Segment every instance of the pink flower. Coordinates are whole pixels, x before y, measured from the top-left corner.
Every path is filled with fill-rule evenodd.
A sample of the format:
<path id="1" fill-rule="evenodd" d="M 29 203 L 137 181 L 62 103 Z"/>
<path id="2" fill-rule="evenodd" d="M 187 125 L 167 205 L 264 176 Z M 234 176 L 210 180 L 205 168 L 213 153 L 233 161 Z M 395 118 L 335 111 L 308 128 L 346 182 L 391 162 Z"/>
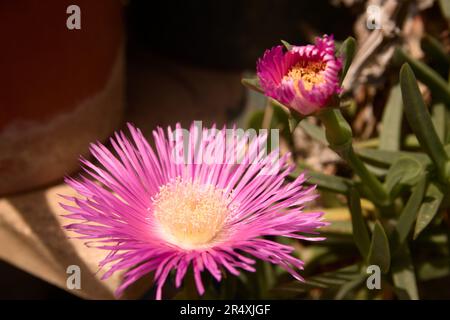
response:
<path id="1" fill-rule="evenodd" d="M 324 239 L 306 235 L 318 233 L 314 229 L 325 225 L 319 212 L 302 212 L 304 204 L 315 197 L 314 187 L 305 188 L 302 184 L 306 180 L 303 174 L 290 183 L 284 180 L 294 168 L 286 164 L 287 156 L 280 158 L 277 150 L 267 155 L 258 149 L 267 140 L 267 135 L 260 135 L 250 141 L 237 137 L 231 144 L 224 130 L 207 130 L 192 126 L 187 140 L 182 138 L 169 128 L 166 136 L 160 127 L 153 132 L 156 153 L 145 139 L 140 130 L 128 124 L 132 139 L 127 139 L 123 132 L 116 133 L 111 142 L 115 155 L 100 143 L 92 144 L 90 150 L 98 165 L 82 158 L 83 168 L 94 181 L 82 176 L 77 180 L 68 177 L 65 181 L 79 193 L 77 197 L 63 196 L 74 204 L 61 204 L 69 213 L 67 217 L 77 221 L 64 227 L 79 234 L 78 238 L 92 241 L 88 243 L 109 252 L 99 266 L 107 270 L 102 278 L 107 278 L 117 271 L 126 270 L 123 282 L 116 292 L 119 297 L 125 288 L 144 275 L 153 271 L 158 300 L 162 297 L 162 288 L 171 270 L 175 270 L 175 286 L 180 286 L 188 268 L 191 264 L 199 295 L 205 291 L 200 274 L 207 270 L 218 282 L 225 271 L 238 276 L 239 270 L 254 271 L 255 258 L 271 262 L 286 270 L 297 279 L 302 280 L 298 272 L 303 266 L 303 262 L 292 256 L 293 247 L 263 237 L 268 236 L 281 236 L 311 241 Z M 232 159 L 231 152 L 223 152 L 230 145 L 237 151 L 245 150 L 246 154 L 239 163 Z M 216 151 L 213 161 L 202 161 L 202 152 L 212 154 Z M 175 159 L 177 154 L 185 155 L 180 159 Z M 237 129 L 230 129 L 232 134 L 236 134 Z"/>
<path id="2" fill-rule="evenodd" d="M 342 62 L 340 58 L 336 58 L 334 53 L 335 47 L 333 36 L 324 35 L 322 38 L 316 38 L 315 45 L 293 46 L 286 52 L 283 51 L 284 46 L 277 46 L 265 52 L 262 58 L 257 61 L 257 75 L 261 85 L 266 95 L 274 99 L 304 115 L 308 115 L 317 111 L 322 107 L 326 106 L 333 94 L 340 93 L 341 89 L 339 83 L 339 73 L 342 67 Z"/>

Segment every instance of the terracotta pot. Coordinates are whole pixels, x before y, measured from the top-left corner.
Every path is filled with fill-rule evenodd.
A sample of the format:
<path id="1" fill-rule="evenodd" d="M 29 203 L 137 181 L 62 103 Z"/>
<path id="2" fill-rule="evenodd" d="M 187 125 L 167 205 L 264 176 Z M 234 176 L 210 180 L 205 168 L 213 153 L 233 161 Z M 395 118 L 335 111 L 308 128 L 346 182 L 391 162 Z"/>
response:
<path id="1" fill-rule="evenodd" d="M 0 38 L 2 42 L 0 59 L 0 194 L 22 191 L 56 181 L 77 168 L 79 154 L 86 154 L 89 142 L 105 139 L 120 123 L 124 102 L 124 57 L 123 10 L 121 0 L 43 0 L 0 1 Z M 66 13 L 67 6 L 77 4 L 81 10 L 81 29 L 68 30 L 66 21 L 70 14 Z"/>

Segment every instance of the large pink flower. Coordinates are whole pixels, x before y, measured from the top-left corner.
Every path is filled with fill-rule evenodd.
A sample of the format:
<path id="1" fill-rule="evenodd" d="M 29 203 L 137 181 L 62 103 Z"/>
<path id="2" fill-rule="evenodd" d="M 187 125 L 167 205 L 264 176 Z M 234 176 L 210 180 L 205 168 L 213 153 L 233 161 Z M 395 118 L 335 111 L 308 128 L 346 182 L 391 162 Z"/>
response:
<path id="1" fill-rule="evenodd" d="M 303 115 L 308 115 L 327 105 L 332 95 L 341 91 L 339 83 L 339 73 L 342 67 L 342 59 L 335 56 L 335 45 L 332 36 L 325 35 L 321 38 L 316 38 L 315 45 L 293 46 L 287 52 L 283 51 L 284 46 L 277 46 L 265 52 L 262 58 L 257 61 L 257 75 L 261 85 L 266 95 L 282 103 Z"/>
<path id="2" fill-rule="evenodd" d="M 74 204 L 61 204 L 69 213 L 67 217 L 78 221 L 65 227 L 79 234 L 78 238 L 91 240 L 90 245 L 95 245 L 110 252 L 99 266 L 107 269 L 103 278 L 111 276 L 116 271 L 125 269 L 124 281 L 115 293 L 120 296 L 124 289 L 143 275 L 154 272 L 158 299 L 162 298 L 162 288 L 171 270 L 176 270 L 175 283 L 178 288 L 191 264 L 199 294 L 205 292 L 200 273 L 206 270 L 219 282 L 225 270 L 237 276 L 240 270 L 255 271 L 253 257 L 279 265 L 298 279 L 303 280 L 297 271 L 303 268 L 303 262 L 292 256 L 293 247 L 264 238 L 266 236 L 281 236 L 306 240 L 322 240 L 305 234 L 316 234 L 315 229 L 324 225 L 320 212 L 302 212 L 304 204 L 315 197 L 313 186 L 306 188 L 302 185 L 305 179 L 303 174 L 290 183 L 285 181 L 286 176 L 294 169 L 286 163 L 286 156 L 280 158 L 277 150 L 267 155 L 261 147 L 265 144 L 268 135 L 260 135 L 251 140 L 237 135 L 237 129 L 221 130 L 206 130 L 193 125 L 183 138 L 169 127 L 167 137 L 161 127 L 153 132 L 156 149 L 155 153 L 140 131 L 129 124 L 131 140 L 127 139 L 123 132 L 117 133 L 111 143 L 116 156 L 100 143 L 91 145 L 91 152 L 100 165 L 82 159 L 84 169 L 96 182 L 82 176 L 79 180 L 67 178 L 66 182 L 78 192 L 79 197 L 63 197 Z M 236 158 L 234 151 L 244 151 L 244 156 Z"/>

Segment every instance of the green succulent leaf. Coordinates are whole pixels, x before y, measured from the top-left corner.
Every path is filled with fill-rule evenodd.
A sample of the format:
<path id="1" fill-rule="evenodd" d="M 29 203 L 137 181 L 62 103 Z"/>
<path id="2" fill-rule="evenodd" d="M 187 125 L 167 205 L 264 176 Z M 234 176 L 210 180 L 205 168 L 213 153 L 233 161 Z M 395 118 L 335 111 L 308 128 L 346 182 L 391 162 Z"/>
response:
<path id="1" fill-rule="evenodd" d="M 344 60 L 344 64 L 342 70 L 340 80 L 341 84 L 344 79 L 351 64 L 355 54 L 356 50 L 356 40 L 352 37 L 348 37 L 342 44 L 339 49 L 338 56 L 343 56 Z"/>
<path id="2" fill-rule="evenodd" d="M 292 45 L 288 42 L 284 40 L 281 40 L 281 42 L 287 50 L 291 50 L 292 49 Z"/>
<path id="3" fill-rule="evenodd" d="M 442 12 L 449 21 L 450 19 L 450 2 L 447 0 L 439 0 L 439 4 Z"/>
<path id="4" fill-rule="evenodd" d="M 399 299 L 406 300 L 418 300 L 419 296 L 417 287 L 417 283 L 413 264 L 410 255 L 409 249 L 405 244 L 396 256 L 393 262 L 392 269 L 392 276 L 393 282 L 395 286 L 395 290 Z"/>
<path id="5" fill-rule="evenodd" d="M 391 91 L 383 113 L 382 122 L 382 129 L 380 135 L 379 149 L 385 150 L 396 151 L 400 149 L 401 126 L 403 114 L 403 105 L 400 85 L 395 85 Z"/>
<path id="6" fill-rule="evenodd" d="M 389 242 L 383 227 L 379 221 L 377 221 L 374 226 L 372 237 L 367 260 L 369 265 L 375 265 L 379 266 L 382 273 L 386 273 L 389 271 L 391 259 L 390 254 Z"/>
<path id="7" fill-rule="evenodd" d="M 286 128 L 290 128 L 288 129 L 292 134 L 296 128 L 301 121 L 305 119 L 305 117 L 293 109 L 270 97 L 269 101 L 272 106 L 274 109 L 274 113 L 276 113 L 276 116 L 281 119 L 287 124 Z"/>
<path id="8" fill-rule="evenodd" d="M 415 73 L 417 74 L 418 79 L 428 86 L 431 91 L 432 91 L 433 95 L 441 99 L 446 105 L 450 106 L 450 88 L 445 80 L 435 71 L 424 63 L 415 59 L 411 57 L 401 50 L 397 50 L 397 53 L 401 60 L 407 62 Z M 412 74 L 412 70 L 411 72 L 406 72 Z M 404 69 L 404 67 L 401 68 Z"/>
<path id="9" fill-rule="evenodd" d="M 287 108 L 279 103 L 275 103 L 275 100 L 271 100 L 272 107 L 273 109 L 273 113 L 270 127 L 273 128 L 279 129 L 282 135 L 291 146 L 294 144 L 293 138 L 293 132 L 297 126 L 298 122 L 292 115 L 291 111 Z"/>
<path id="10" fill-rule="evenodd" d="M 368 164 L 366 164 L 367 169 L 371 172 L 376 176 L 381 178 L 386 176 L 388 171 L 386 168 L 382 168 Z"/>
<path id="11" fill-rule="evenodd" d="M 417 219 L 414 232 L 414 239 L 416 239 L 420 234 L 429 224 L 435 216 L 444 197 L 444 193 L 442 191 L 439 186 L 434 183 L 430 183 L 427 188 L 424 200 L 420 207 L 418 212 Z"/>
<path id="12" fill-rule="evenodd" d="M 273 290 L 283 295 L 283 297 L 292 297 L 300 293 L 316 288 L 331 290 L 336 290 L 336 288 L 339 288 L 345 284 L 352 281 L 357 278 L 361 275 L 360 267 L 356 264 L 344 267 L 340 269 L 333 271 L 323 273 L 318 275 L 312 276 L 307 278 L 305 282 L 296 281 L 292 281 L 286 284 L 280 285 Z"/>
<path id="13" fill-rule="evenodd" d="M 361 206 L 359 193 L 355 188 L 351 188 L 348 197 L 348 202 L 351 215 L 352 219 L 352 229 L 353 233 L 354 241 L 361 255 L 364 259 L 368 258 L 371 242 L 368 229 L 363 216 Z"/>
<path id="14" fill-rule="evenodd" d="M 402 158 L 410 158 L 417 161 L 424 167 L 428 167 L 431 163 L 431 159 L 426 155 L 422 153 L 415 152 L 399 151 L 393 151 L 370 149 L 356 149 L 356 153 L 365 161 L 370 164 L 381 167 L 389 167 L 393 165 L 397 161 Z"/>
<path id="15" fill-rule="evenodd" d="M 303 119 L 304 121 L 304 116 L 303 116 L 294 110 L 290 109 L 288 109 L 289 115 L 290 113 L 289 121 L 291 133 L 293 133 L 296 128 Z"/>
<path id="16" fill-rule="evenodd" d="M 420 162 L 413 158 L 409 157 L 400 157 L 395 161 L 389 169 L 386 176 L 385 185 L 387 191 L 395 198 L 397 194 L 401 191 L 403 187 L 414 184 L 423 176 L 425 171 L 423 166 Z"/>
<path id="17" fill-rule="evenodd" d="M 447 69 L 450 65 L 450 57 L 444 48 L 439 40 L 428 34 L 427 33 L 423 39 L 423 43 L 422 44 L 427 54 L 431 55 L 432 57 L 437 59 L 443 67 L 447 67 Z"/>
<path id="18" fill-rule="evenodd" d="M 312 185 L 316 185 L 319 189 L 341 194 L 347 194 L 349 191 L 349 186 L 351 186 L 355 183 L 352 180 L 337 176 L 328 175 L 318 172 L 308 170 L 307 173 L 308 179 L 305 184 Z M 290 179 L 294 179 L 303 171 L 297 170 L 289 175 Z"/>
<path id="19" fill-rule="evenodd" d="M 401 69 L 400 74 L 400 80 L 404 106 L 405 104 L 405 113 L 410 126 L 416 135 L 422 147 L 427 153 L 436 165 L 437 168 L 442 179 L 445 180 L 447 175 L 447 169 L 448 157 L 442 144 L 434 128 L 432 121 L 419 90 L 416 79 L 412 70 L 408 64 L 404 64 Z"/>
<path id="20" fill-rule="evenodd" d="M 442 143 L 446 143 L 446 134 L 448 122 L 448 117 L 446 108 L 444 104 L 440 103 L 435 105 L 434 106 L 432 110 L 432 121 L 439 139 Z"/>
<path id="21" fill-rule="evenodd" d="M 258 78 L 243 78 L 242 80 L 241 78 L 241 83 L 246 87 L 252 90 L 262 93 L 264 93 L 264 91 L 261 87 Z"/>
<path id="22" fill-rule="evenodd" d="M 278 105 L 273 105 L 273 117 L 277 123 L 279 123 L 283 125 L 283 127 L 287 126 L 288 129 L 289 114 L 286 109 Z"/>
<path id="23" fill-rule="evenodd" d="M 367 275 L 365 274 L 360 274 L 356 276 L 355 277 L 355 278 L 346 283 L 341 286 L 335 296 L 335 300 L 341 300 L 345 298 L 352 291 L 356 289 L 361 286 L 362 282 L 363 284 L 367 277 Z"/>
<path id="24" fill-rule="evenodd" d="M 414 223 L 418 214 L 419 208 L 422 202 L 424 196 L 425 190 L 427 184 L 427 180 L 424 175 L 414 188 L 399 218 L 394 230 L 392 241 L 392 247 L 396 249 L 402 246 L 411 230 Z"/>

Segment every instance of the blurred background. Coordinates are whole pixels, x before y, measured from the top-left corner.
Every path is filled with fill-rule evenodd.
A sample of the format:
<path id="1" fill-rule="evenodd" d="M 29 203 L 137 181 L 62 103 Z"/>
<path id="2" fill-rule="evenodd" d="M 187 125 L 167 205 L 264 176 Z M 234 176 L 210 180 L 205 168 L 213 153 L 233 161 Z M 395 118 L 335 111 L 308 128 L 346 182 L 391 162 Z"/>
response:
<path id="1" fill-rule="evenodd" d="M 104 283 L 96 277 L 97 263 L 103 253 L 69 240 L 60 227 L 62 210 L 58 206 L 58 194 L 71 192 L 62 183 L 63 176 L 77 173 L 79 155 L 87 156 L 89 142 L 106 141 L 112 132 L 123 127 L 126 122 L 132 122 L 149 135 L 157 125 L 165 127 L 180 122 L 185 126 L 194 120 L 202 120 L 204 125 L 237 123 L 244 127 L 261 127 L 267 111 L 267 102 L 264 97 L 249 91 L 240 83 L 242 76 L 254 73 L 256 61 L 265 50 L 285 40 L 294 44 L 304 44 L 323 34 L 333 34 L 339 42 L 351 35 L 357 39 L 358 52 L 344 84 L 346 94 L 354 96 L 355 104 L 345 113 L 352 123 L 357 141 L 366 145 L 375 144 L 384 107 L 397 81 L 398 63 L 395 51 L 401 47 L 413 57 L 424 61 L 448 78 L 450 39 L 449 27 L 450 1 L 416 0 L 367 0 L 192 1 L 86 0 L 18 0 L 0 2 L 0 38 L 3 44 L 0 59 L 0 299 L 75 299 L 80 298 L 109 299 L 120 280 L 120 275 Z M 348 175 L 348 169 L 333 152 L 311 138 L 302 128 L 297 128 L 294 149 L 303 166 L 331 174 Z M 346 265 L 353 260 L 357 248 L 343 246 L 338 261 L 325 248 L 309 253 L 316 261 L 306 273 L 315 274 Z M 326 207 L 337 222 L 329 232 L 340 241 L 345 241 L 341 234 L 348 233 L 348 212 L 340 210 L 339 199 L 324 193 L 318 206 Z M 432 277 L 422 283 L 426 298 L 450 298 L 450 278 L 446 274 L 442 277 Z M 66 286 L 66 266 L 75 264 L 82 268 L 83 284 L 82 290 L 68 290 Z M 316 289 L 306 292 L 296 289 L 278 291 L 277 297 L 327 298 L 326 292 Z M 144 279 L 129 289 L 125 298 L 140 298 L 149 290 L 149 279 Z M 71 4 L 80 7 L 81 29 L 68 29 L 67 22 L 72 13 L 66 10 Z M 367 27 L 378 21 L 367 9 L 371 4 L 383 9 L 381 29 Z M 436 40 L 445 53 L 443 58 L 433 52 Z M 422 87 L 425 98 L 432 99 L 426 87 Z M 414 150 L 414 141 L 406 141 L 405 146 Z M 450 269 L 447 257 L 442 263 Z"/>

